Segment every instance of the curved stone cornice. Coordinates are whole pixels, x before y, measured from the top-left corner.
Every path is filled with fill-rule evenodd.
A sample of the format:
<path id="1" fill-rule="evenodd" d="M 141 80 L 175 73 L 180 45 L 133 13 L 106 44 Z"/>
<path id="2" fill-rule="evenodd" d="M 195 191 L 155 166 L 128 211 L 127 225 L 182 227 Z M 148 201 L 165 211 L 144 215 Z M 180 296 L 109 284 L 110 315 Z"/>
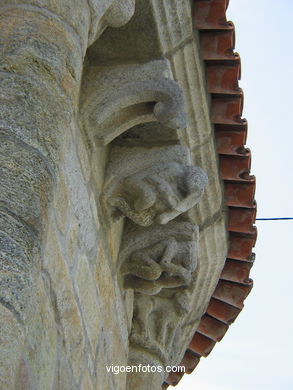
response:
<path id="1" fill-rule="evenodd" d="M 118 67 L 111 72 L 107 69 L 96 68 L 91 70 L 90 75 L 90 87 L 91 93 L 87 93 L 88 89 L 86 84 L 84 94 L 87 97 L 82 109 L 82 123 L 88 135 L 94 138 L 96 143 L 100 145 L 107 145 L 114 139 L 130 128 L 136 125 L 149 122 L 158 121 L 167 127 L 174 129 L 183 129 L 186 125 L 186 117 L 184 111 L 184 104 L 183 93 L 178 83 L 170 78 L 169 65 L 167 60 L 157 60 L 145 64 L 127 67 L 123 66 Z M 105 83 L 105 90 L 102 89 Z"/>

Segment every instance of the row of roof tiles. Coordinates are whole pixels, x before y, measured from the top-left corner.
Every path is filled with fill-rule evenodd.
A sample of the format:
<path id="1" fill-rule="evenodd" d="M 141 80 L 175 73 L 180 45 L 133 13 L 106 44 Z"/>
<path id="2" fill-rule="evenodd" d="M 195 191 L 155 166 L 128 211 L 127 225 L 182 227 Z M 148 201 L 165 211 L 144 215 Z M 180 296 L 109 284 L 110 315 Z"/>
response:
<path id="1" fill-rule="evenodd" d="M 216 343 L 222 339 L 231 323 L 235 320 L 244 305 L 243 302 L 251 290 L 253 284 L 249 276 L 254 259 L 252 249 L 255 243 L 257 233 L 254 225 L 256 216 L 256 204 L 254 199 L 255 189 L 255 177 L 250 175 L 251 157 L 250 150 L 246 148 L 247 124 L 246 120 L 242 119 L 243 99 L 243 93 L 238 84 L 241 73 L 240 56 L 234 52 L 235 44 L 235 36 L 234 25 L 226 20 L 226 10 L 229 0 L 194 0 L 194 27 L 199 30 L 202 54 L 206 70 L 207 89 L 211 96 L 211 119 L 214 126 L 219 162 L 220 175 L 224 182 L 224 194 L 229 213 L 228 221 L 229 243 L 229 252 L 220 279 L 198 328 L 192 339 L 180 365 L 185 367 L 187 373 L 191 373 L 200 361 L 201 356 L 207 357 Z M 183 373 L 170 373 L 162 388 L 167 388 L 169 384 L 174 386 L 182 379 Z"/>

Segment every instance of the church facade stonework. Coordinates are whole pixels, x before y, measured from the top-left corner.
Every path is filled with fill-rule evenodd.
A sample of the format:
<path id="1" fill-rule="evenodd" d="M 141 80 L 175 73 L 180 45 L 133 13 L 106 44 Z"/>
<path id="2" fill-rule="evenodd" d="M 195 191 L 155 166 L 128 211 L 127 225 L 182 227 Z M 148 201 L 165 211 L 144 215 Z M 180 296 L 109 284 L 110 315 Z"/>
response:
<path id="1" fill-rule="evenodd" d="M 160 389 L 168 376 L 166 372 L 114 374 L 105 367 L 135 365 L 175 366 L 180 363 L 216 288 L 228 251 L 227 216 L 206 86 L 205 72 L 200 52 L 198 33 L 193 27 L 193 2 L 185 0 L 28 0 L 3 0 L 0 4 L 0 102 L 1 171 L 0 210 L 0 319 L 0 390 L 47 390 L 135 390 Z"/>

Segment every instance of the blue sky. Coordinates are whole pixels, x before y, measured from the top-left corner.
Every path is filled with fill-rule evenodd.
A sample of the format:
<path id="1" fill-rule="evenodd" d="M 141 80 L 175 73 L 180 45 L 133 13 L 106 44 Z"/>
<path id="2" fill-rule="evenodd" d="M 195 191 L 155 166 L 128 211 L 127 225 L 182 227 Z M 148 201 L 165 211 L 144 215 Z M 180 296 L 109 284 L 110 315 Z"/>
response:
<path id="1" fill-rule="evenodd" d="M 230 0 L 230 5 L 227 12 L 228 18 L 234 22 L 236 29 L 236 51 L 240 53 L 242 66 L 242 79 L 240 83 L 245 95 L 244 114 L 250 124 L 247 145 L 252 151 L 252 172 L 257 178 L 257 189 L 258 217 L 268 217 L 293 216 L 293 131 L 292 127 L 293 107 L 292 103 L 293 81 L 293 53 L 292 49 L 293 31 L 293 0 L 253 0 Z M 293 390 L 293 343 L 292 339 L 293 307 L 293 257 L 292 253 L 293 231 L 293 221 L 271 222 L 258 222 L 258 241 L 255 249 L 256 259 L 251 275 L 254 280 L 254 288 L 245 302 L 245 307 L 222 341 L 216 346 L 208 358 L 203 358 L 195 371 L 190 375 L 185 375 L 176 390 Z"/>

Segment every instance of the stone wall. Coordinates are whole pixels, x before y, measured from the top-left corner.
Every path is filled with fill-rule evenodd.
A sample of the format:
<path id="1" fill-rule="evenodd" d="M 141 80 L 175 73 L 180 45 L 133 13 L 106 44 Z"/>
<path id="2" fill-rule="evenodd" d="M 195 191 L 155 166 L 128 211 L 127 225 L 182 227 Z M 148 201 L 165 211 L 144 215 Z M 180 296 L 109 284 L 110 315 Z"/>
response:
<path id="1" fill-rule="evenodd" d="M 134 1 L 91 0 L 87 2 L 66 0 L 62 2 L 31 0 L 24 3 L 16 0 L 5 0 L 0 3 L 1 54 L 0 65 L 1 103 L 0 107 L 1 137 L 1 189 L 0 210 L 1 214 L 0 311 L 1 324 L 0 389 L 90 389 L 98 377 L 100 381 L 112 381 L 111 376 L 106 376 L 103 363 L 97 365 L 95 360 L 111 361 L 114 355 L 125 361 L 126 337 L 121 327 L 127 327 L 121 307 L 121 297 L 112 279 L 113 269 L 106 242 L 99 233 L 97 212 L 95 204 L 95 187 L 101 180 L 96 168 L 92 169 L 87 160 L 85 144 L 77 127 L 78 100 L 85 53 L 88 45 L 95 41 L 108 25 L 119 26 L 128 21 L 134 10 Z M 95 163 L 102 172 L 103 158 L 101 153 Z M 119 241 L 113 233 L 112 253 Z M 113 382 L 100 388 L 118 388 Z M 105 249 L 97 244 L 105 241 Z M 117 339 L 117 343 L 109 343 L 110 339 Z M 97 367 L 101 368 L 101 373 L 96 373 Z M 118 340 L 124 334 L 124 341 Z"/>
<path id="2" fill-rule="evenodd" d="M 125 375 L 108 374 L 105 366 L 113 364 L 127 365 L 128 336 L 127 321 L 125 308 L 117 281 L 115 266 L 120 238 L 119 227 L 115 227 L 116 231 L 105 232 L 102 220 L 98 215 L 95 197 L 97 186 L 101 186 L 103 177 L 96 170 L 92 170 L 88 153 L 78 128 L 72 126 L 71 131 L 67 136 L 61 155 L 60 173 L 55 188 L 45 233 L 42 266 L 35 287 L 37 297 L 35 311 L 30 321 L 35 324 L 26 341 L 22 358 L 17 388 L 28 389 L 124 389 Z M 92 164 L 104 166 L 104 157 L 101 153 Z"/>

